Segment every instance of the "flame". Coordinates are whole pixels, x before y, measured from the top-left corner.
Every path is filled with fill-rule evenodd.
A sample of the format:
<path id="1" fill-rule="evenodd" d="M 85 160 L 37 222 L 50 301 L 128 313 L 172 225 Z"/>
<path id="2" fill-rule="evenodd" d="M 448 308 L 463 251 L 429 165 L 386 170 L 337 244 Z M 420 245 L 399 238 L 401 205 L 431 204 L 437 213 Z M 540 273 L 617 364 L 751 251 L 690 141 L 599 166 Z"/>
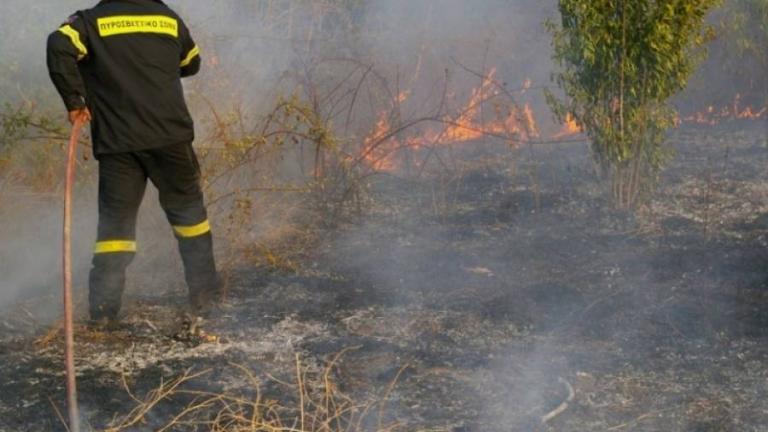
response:
<path id="1" fill-rule="evenodd" d="M 373 131 L 364 139 L 362 157 L 369 166 L 374 169 L 380 171 L 388 171 L 394 169 L 395 165 L 387 153 L 387 148 L 391 147 L 394 142 L 396 148 L 397 144 L 395 137 L 386 137 L 390 132 L 391 128 L 388 114 L 384 112 L 380 113 Z"/>
<path id="2" fill-rule="evenodd" d="M 675 121 L 678 125 L 684 123 L 689 123 L 705 125 L 716 125 L 723 121 L 734 120 L 757 120 L 761 118 L 768 117 L 768 107 L 764 107 L 760 110 L 751 106 L 741 107 L 741 94 L 736 94 L 732 103 L 720 108 L 716 108 L 710 105 L 703 111 L 679 118 Z"/>
<path id="3" fill-rule="evenodd" d="M 495 80 L 496 69 L 491 69 L 478 87 L 472 90 L 468 100 L 458 111 L 457 115 L 443 117 L 441 127 L 429 127 L 420 130 L 417 135 L 404 137 L 399 134 L 393 133 L 390 110 L 381 111 L 373 128 L 363 140 L 363 149 L 359 158 L 374 170 L 383 171 L 391 171 L 399 168 L 396 157 L 398 150 L 406 148 L 415 151 L 427 147 L 438 145 L 449 145 L 477 141 L 487 136 L 494 136 L 516 142 L 523 142 L 539 138 L 540 133 L 534 112 L 530 105 L 503 107 L 495 104 L 493 119 L 485 120 L 491 116 L 483 111 L 483 107 L 499 95 L 500 91 Z M 737 94 L 732 103 L 722 107 L 708 106 L 705 110 L 685 116 L 675 116 L 675 124 L 679 126 L 684 123 L 715 125 L 726 120 L 754 120 L 768 117 L 768 107 L 758 109 L 752 106 L 742 106 L 741 95 Z M 550 137 L 554 140 L 580 135 L 584 132 L 571 113 L 567 113 L 565 121 L 560 130 Z M 411 95 L 411 90 L 406 90 L 394 97 L 392 102 L 395 106 L 405 103 Z M 522 93 L 526 93 L 532 86 L 531 79 L 526 79 L 522 86 Z M 452 99 L 456 96 L 450 92 L 447 96 Z M 411 161 L 418 166 L 420 161 Z"/>
<path id="4" fill-rule="evenodd" d="M 583 129 L 579 126 L 571 113 L 567 113 L 565 121 L 560 131 L 553 136 L 553 139 L 559 139 L 576 135 L 583 133 Z"/>
<path id="5" fill-rule="evenodd" d="M 428 140 L 440 144 L 458 143 L 478 140 L 487 135 L 511 136 L 519 135 L 521 140 L 527 140 L 533 138 L 537 138 L 539 134 L 532 108 L 527 104 L 521 109 L 514 106 L 505 113 L 496 111 L 496 120 L 489 122 L 483 122 L 481 113 L 483 103 L 493 97 L 499 94 L 495 80 L 496 69 L 491 69 L 484 79 L 480 87 L 473 90 L 467 104 L 459 111 L 460 115 L 456 119 L 444 118 L 445 123 L 449 125 L 445 131 L 441 133 L 437 140 Z M 530 79 L 523 84 L 526 88 L 530 87 Z"/>
<path id="6" fill-rule="evenodd" d="M 521 107 L 514 106 L 504 108 L 496 107 L 494 119 L 486 121 L 482 105 L 500 93 L 495 78 L 496 70 L 492 68 L 484 78 L 480 86 L 472 90 L 469 99 L 458 111 L 459 115 L 443 117 L 443 127 L 432 127 L 421 131 L 419 135 L 405 138 L 390 136 L 392 129 L 389 111 L 379 113 L 375 126 L 363 141 L 362 159 L 373 169 L 385 171 L 394 169 L 397 165 L 394 159 L 397 150 L 406 147 L 413 150 L 436 145 L 448 145 L 476 141 L 490 135 L 517 141 L 525 141 L 539 137 L 540 135 L 534 112 L 530 105 L 526 104 Z M 394 98 L 393 104 L 403 104 L 410 95 L 410 91 L 404 91 Z M 532 86 L 529 79 L 522 84 L 526 90 Z"/>
<path id="7" fill-rule="evenodd" d="M 372 132 L 367 135 L 363 143 L 362 159 L 372 168 L 379 171 L 392 171 L 396 166 L 392 156 L 398 149 L 402 147 L 397 138 L 392 133 L 392 129 L 390 121 L 390 116 L 388 111 L 383 111 L 378 114 L 377 121 Z M 406 101 L 410 95 L 410 91 L 406 90 L 398 94 L 394 99 L 394 103 L 398 105 Z"/>
<path id="8" fill-rule="evenodd" d="M 458 111 L 457 115 L 443 117 L 441 127 L 429 127 L 420 130 L 418 135 L 404 137 L 403 134 L 393 133 L 390 109 L 379 113 L 373 129 L 363 140 L 363 149 L 359 159 L 375 170 L 386 171 L 394 170 L 399 167 L 396 158 L 398 150 L 406 148 L 415 151 L 427 147 L 439 145 L 450 145 L 477 141 L 489 135 L 515 142 L 524 142 L 539 138 L 541 136 L 533 109 L 527 103 L 521 106 L 515 105 L 504 107 L 495 104 L 493 119 L 487 119 L 492 116 L 483 111 L 483 107 L 501 93 L 495 80 L 496 69 L 491 69 L 478 87 L 472 90 L 468 100 Z M 752 106 L 742 106 L 741 95 L 737 93 L 732 103 L 719 108 L 710 105 L 704 110 L 685 116 L 675 116 L 675 125 L 687 123 L 707 125 L 716 125 L 723 121 L 738 120 L 755 120 L 768 117 L 768 106 L 758 109 Z M 556 140 L 580 135 L 584 132 L 570 112 L 560 130 L 550 138 Z M 406 102 L 411 95 L 411 91 L 403 91 L 392 99 L 395 106 Z M 523 94 L 532 87 L 531 81 L 527 78 L 523 83 Z M 450 92 L 449 98 L 456 97 Z M 411 161 L 418 166 L 419 161 Z"/>

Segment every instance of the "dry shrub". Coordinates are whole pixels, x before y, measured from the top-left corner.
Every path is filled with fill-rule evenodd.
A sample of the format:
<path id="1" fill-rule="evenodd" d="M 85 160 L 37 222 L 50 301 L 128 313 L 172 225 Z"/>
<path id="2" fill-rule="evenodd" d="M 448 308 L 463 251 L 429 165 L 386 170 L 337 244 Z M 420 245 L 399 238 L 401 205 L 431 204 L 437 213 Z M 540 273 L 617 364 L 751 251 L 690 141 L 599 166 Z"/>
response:
<path id="1" fill-rule="evenodd" d="M 62 120 L 40 108 L 38 103 L 31 101 L 22 101 L 15 104 L 7 103 L 0 110 L 0 193 L 7 191 L 28 196 L 44 197 L 57 191 L 63 180 L 62 169 L 64 165 L 64 146 L 70 135 Z M 90 146 L 87 139 L 81 140 L 83 158 L 87 160 Z M 79 176 L 88 179 L 92 172 L 81 164 Z"/>
<path id="2" fill-rule="evenodd" d="M 321 373 L 310 373 L 296 354 L 295 383 L 284 382 L 268 375 L 269 379 L 273 380 L 293 394 L 293 402 L 287 406 L 278 401 L 265 398 L 262 393 L 262 381 L 243 365 L 231 364 L 250 383 L 252 394 L 248 395 L 197 390 L 186 388 L 196 379 L 205 377 L 210 371 L 194 372 L 189 371 L 170 381 L 164 382 L 141 399 L 133 395 L 126 382 L 125 389 L 136 404 L 130 412 L 115 419 L 105 432 L 118 432 L 150 427 L 159 432 L 178 430 L 206 430 L 220 432 L 358 432 L 366 431 L 389 432 L 403 430 L 403 426 L 397 422 L 387 420 L 385 414 L 389 397 L 404 368 L 400 372 L 382 394 L 365 401 L 357 401 L 340 391 L 332 377 L 334 369 L 347 349 L 330 360 Z M 161 404 L 175 398 L 185 398 L 191 400 L 186 407 L 151 425 L 147 425 L 147 417 L 159 418 L 154 412 L 161 409 Z"/>

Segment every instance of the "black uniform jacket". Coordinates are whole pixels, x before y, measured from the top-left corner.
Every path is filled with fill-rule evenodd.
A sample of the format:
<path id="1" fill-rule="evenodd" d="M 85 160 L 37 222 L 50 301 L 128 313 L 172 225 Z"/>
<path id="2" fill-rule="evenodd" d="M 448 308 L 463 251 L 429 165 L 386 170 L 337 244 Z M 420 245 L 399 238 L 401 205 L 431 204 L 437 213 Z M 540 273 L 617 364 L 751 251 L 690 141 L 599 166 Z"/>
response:
<path id="1" fill-rule="evenodd" d="M 183 21 L 160 0 L 104 0 L 91 9 L 79 11 L 48 37 L 47 62 L 50 75 L 68 110 L 72 111 L 87 106 L 92 114 L 92 133 L 95 155 L 143 150 L 192 141 L 194 137 L 193 122 L 186 105 L 180 78 L 198 73 L 201 63 L 199 51 Z"/>

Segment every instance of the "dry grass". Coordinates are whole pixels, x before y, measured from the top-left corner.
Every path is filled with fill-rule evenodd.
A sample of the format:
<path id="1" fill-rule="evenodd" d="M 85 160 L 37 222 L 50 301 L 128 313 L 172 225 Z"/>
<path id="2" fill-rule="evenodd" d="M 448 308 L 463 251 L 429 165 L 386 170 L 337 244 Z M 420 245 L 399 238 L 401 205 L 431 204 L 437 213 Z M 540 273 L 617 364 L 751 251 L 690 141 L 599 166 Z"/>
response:
<path id="1" fill-rule="evenodd" d="M 253 394 L 249 396 L 232 393 L 223 393 L 187 388 L 196 380 L 209 374 L 210 370 L 195 372 L 189 370 L 171 381 L 163 382 L 143 398 L 137 397 L 130 389 L 127 381 L 123 379 L 125 389 L 136 405 L 129 413 L 115 418 L 105 432 L 118 432 L 150 427 L 159 432 L 178 430 L 206 430 L 217 432 L 352 432 L 364 431 L 391 432 L 402 430 L 402 424 L 387 419 L 387 402 L 402 373 L 408 366 L 403 367 L 387 388 L 380 395 L 371 397 L 365 401 L 357 401 L 340 391 L 332 377 L 339 360 L 348 350 L 344 350 L 328 362 L 321 373 L 312 375 L 302 363 L 300 356 L 296 353 L 295 383 L 289 383 L 267 375 L 268 379 L 283 387 L 294 396 L 293 406 L 285 405 L 278 401 L 265 398 L 262 392 L 262 382 L 253 372 L 243 365 L 229 364 L 248 381 Z M 155 419 L 162 417 L 155 412 L 162 411 L 162 404 L 175 398 L 192 399 L 184 408 L 150 424 L 147 419 L 150 415 Z"/>

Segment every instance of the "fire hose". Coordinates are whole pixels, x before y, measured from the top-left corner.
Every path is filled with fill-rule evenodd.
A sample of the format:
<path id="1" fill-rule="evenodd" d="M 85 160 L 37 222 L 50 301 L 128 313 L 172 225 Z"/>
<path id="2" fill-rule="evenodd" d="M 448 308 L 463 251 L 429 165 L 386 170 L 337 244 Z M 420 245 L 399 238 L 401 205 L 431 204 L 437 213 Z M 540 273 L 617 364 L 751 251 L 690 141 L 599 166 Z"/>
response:
<path id="1" fill-rule="evenodd" d="M 67 159 L 64 198 L 63 233 L 63 293 L 64 315 L 65 353 L 66 381 L 66 391 L 69 419 L 69 432 L 80 432 L 80 421 L 77 400 L 76 382 L 74 358 L 74 341 L 72 287 L 71 236 L 72 192 L 75 178 L 76 160 L 76 151 L 82 127 L 86 120 L 80 115 L 73 124 L 67 151 Z"/>

